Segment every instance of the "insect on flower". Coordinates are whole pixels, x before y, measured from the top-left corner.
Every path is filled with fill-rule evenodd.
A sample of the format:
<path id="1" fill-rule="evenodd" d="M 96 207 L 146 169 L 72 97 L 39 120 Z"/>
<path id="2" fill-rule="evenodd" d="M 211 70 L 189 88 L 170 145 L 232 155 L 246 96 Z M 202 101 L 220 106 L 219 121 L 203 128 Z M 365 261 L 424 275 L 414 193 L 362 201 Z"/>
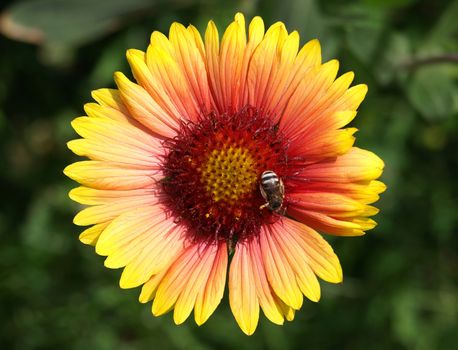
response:
<path id="1" fill-rule="evenodd" d="M 266 203 L 259 207 L 262 209 L 266 207 L 271 210 L 278 213 L 281 211 L 284 197 L 284 185 L 282 179 L 278 177 L 276 173 L 270 170 L 266 170 L 261 174 L 260 188 L 261 194 L 264 199 Z"/>

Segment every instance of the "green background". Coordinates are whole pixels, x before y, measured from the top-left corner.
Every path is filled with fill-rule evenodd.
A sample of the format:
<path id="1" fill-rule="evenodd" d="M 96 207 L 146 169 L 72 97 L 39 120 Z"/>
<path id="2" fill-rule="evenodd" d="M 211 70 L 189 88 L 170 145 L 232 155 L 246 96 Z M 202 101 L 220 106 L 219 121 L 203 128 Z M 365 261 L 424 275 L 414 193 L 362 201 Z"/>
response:
<path id="1" fill-rule="evenodd" d="M 453 349 L 458 345 L 458 83 L 458 2 L 407 0 L 316 1 L 310 0 L 226 1 L 222 2 L 189 0 L 161 1 L 133 0 L 94 1 L 84 0 L 36 0 L 30 1 L 3 1 L 0 43 L 0 167 L 1 171 L 0 234 L 0 345 L 2 349 L 391 349 Z M 320 38 L 325 60 L 339 58 L 342 72 L 354 70 L 357 81 L 369 84 L 369 92 L 354 123 L 359 128 L 357 145 L 374 151 L 384 159 L 386 167 L 382 180 L 389 186 L 379 203 L 378 227 L 359 239 L 327 237 L 342 261 L 345 282 L 339 286 L 322 283 L 322 300 L 317 304 L 306 301 L 293 322 L 280 327 L 270 323 L 262 316 L 256 333 L 249 338 L 239 330 L 229 310 L 226 293 L 222 304 L 204 326 L 198 328 L 191 318 L 183 326 L 174 326 L 171 314 L 155 319 L 150 312 L 150 306 L 137 303 L 139 289 L 123 291 L 118 286 L 120 271 L 104 269 L 102 258 L 78 241 L 79 228 L 72 224 L 72 217 L 79 207 L 68 199 L 67 192 L 76 185 L 62 174 L 62 169 L 76 159 L 64 144 L 75 136 L 69 124 L 72 118 L 83 114 L 82 105 L 90 100 L 90 90 L 102 87 L 113 87 L 112 74 L 115 70 L 129 71 L 125 58 L 126 48 L 145 49 L 152 30 L 166 32 L 173 21 L 195 24 L 202 32 L 208 20 L 214 18 L 221 31 L 239 9 L 248 16 L 262 15 L 267 25 L 282 19 L 289 30 L 298 29 L 302 44 L 313 38 Z"/>

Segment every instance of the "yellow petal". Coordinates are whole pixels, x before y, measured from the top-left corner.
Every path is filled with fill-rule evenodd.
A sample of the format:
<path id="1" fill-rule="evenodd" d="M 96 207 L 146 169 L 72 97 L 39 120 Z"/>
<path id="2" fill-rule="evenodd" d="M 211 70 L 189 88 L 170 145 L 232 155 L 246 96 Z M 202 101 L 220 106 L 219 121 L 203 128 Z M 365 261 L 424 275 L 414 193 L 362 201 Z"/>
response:
<path id="1" fill-rule="evenodd" d="M 64 170 L 65 175 L 83 185 L 95 188 L 109 190 L 126 190 L 152 187 L 162 176 L 158 171 L 151 167 L 145 169 L 128 167 L 124 164 L 110 162 L 94 161 L 80 161 L 67 166 Z"/>
<path id="2" fill-rule="evenodd" d="M 198 273 L 201 267 L 200 262 L 207 259 L 208 255 L 208 248 L 204 245 L 194 244 L 189 246 L 176 258 L 174 263 L 171 265 L 159 286 L 152 306 L 152 311 L 155 316 L 161 315 L 169 311 L 175 304 L 180 296 L 185 290 L 190 279 L 191 274 L 195 271 Z M 178 313 L 174 316 L 178 322 L 188 316 L 191 311 L 189 307 L 192 301 L 185 306 L 185 309 L 180 309 Z M 194 293 L 192 297 L 194 299 Z"/>
<path id="3" fill-rule="evenodd" d="M 307 166 L 300 175 L 312 181 L 345 182 L 353 182 L 370 181 L 378 178 L 382 173 L 384 166 L 383 161 L 373 153 L 356 147 L 353 147 L 349 152 L 336 158 Z"/>
<path id="4" fill-rule="evenodd" d="M 121 288 L 131 288 L 136 287 L 144 283 L 153 275 L 159 273 L 174 260 L 184 247 L 181 230 L 177 229 L 175 224 L 170 219 L 166 221 L 164 218 L 164 221 L 153 228 L 146 233 L 149 237 L 144 241 L 143 249 L 139 250 L 136 255 L 126 266 L 122 274 L 120 282 Z"/>
<path id="5" fill-rule="evenodd" d="M 242 84 L 241 79 L 241 73 L 246 43 L 245 22 L 243 17 L 240 13 L 235 16 L 235 21 L 230 24 L 222 37 L 219 60 L 219 80 L 214 88 L 221 90 L 221 96 L 222 98 L 220 102 L 223 106 L 240 106 L 239 100 L 241 96 L 239 94 L 239 88 Z"/>
<path id="6" fill-rule="evenodd" d="M 190 94 L 190 88 L 182 68 L 176 60 L 174 55 L 165 50 L 160 46 L 151 44 L 147 50 L 146 63 L 151 75 L 151 79 L 156 82 L 161 86 L 164 92 L 156 95 L 156 101 L 162 106 L 170 107 L 172 102 L 178 113 L 174 115 L 177 120 L 183 116 L 189 120 L 196 120 L 199 114 L 199 109 L 198 102 L 193 94 Z M 164 103 L 160 102 L 159 98 L 167 101 Z M 170 96 L 170 100 L 166 99 Z"/>
<path id="7" fill-rule="evenodd" d="M 199 33 L 193 32 L 192 27 L 186 29 L 182 24 L 174 23 L 170 29 L 170 43 L 174 46 L 177 61 L 187 80 L 189 88 L 188 93 L 191 92 L 197 104 L 199 110 L 204 114 L 210 112 L 211 107 L 210 90 L 207 78 L 207 73 L 205 65 L 202 40 Z M 189 116 L 194 119 L 197 116 Z"/>
<path id="8" fill-rule="evenodd" d="M 164 268 L 161 272 L 155 275 L 151 276 L 151 278 L 143 285 L 140 296 L 139 297 L 139 302 L 144 303 L 146 303 L 154 299 L 159 283 L 160 283 L 167 272 L 167 268 Z"/>
<path id="9" fill-rule="evenodd" d="M 239 326 L 245 334 L 249 335 L 253 334 L 257 326 L 259 319 L 259 302 L 256 293 L 255 282 L 249 258 L 248 246 L 239 243 L 232 259 L 229 274 L 229 301 L 232 312 Z"/>
<path id="10" fill-rule="evenodd" d="M 318 135 L 310 136 L 304 134 L 294 147 L 294 153 L 304 158 L 306 163 L 315 163 L 318 161 L 328 158 L 336 157 L 344 154 L 348 152 L 355 142 L 355 137 L 352 135 L 358 130 L 355 128 L 346 128 L 346 129 L 323 131 Z"/>
<path id="11" fill-rule="evenodd" d="M 152 75 L 152 73 L 148 67 L 146 61 L 146 54 L 138 50 L 131 49 L 127 51 L 126 56 L 134 76 L 137 81 L 151 96 L 157 104 L 161 106 L 164 112 L 169 115 L 177 122 L 181 119 L 181 115 L 175 104 L 174 99 L 170 96 L 169 96 L 162 83 Z"/>
<path id="12" fill-rule="evenodd" d="M 92 226 L 89 228 L 85 230 L 80 234 L 79 239 L 82 243 L 95 246 L 97 242 L 99 237 L 103 231 L 108 225 L 111 222 L 107 222 L 103 223 Z"/>
<path id="13" fill-rule="evenodd" d="M 117 109 L 110 107 L 105 106 L 95 103 L 87 103 L 84 105 L 84 109 L 87 115 L 88 116 L 94 118 L 111 119 L 128 124 L 131 122 L 131 118 L 126 114 Z M 127 110 L 124 112 L 128 113 Z"/>
<path id="14" fill-rule="evenodd" d="M 147 127 L 158 137 L 173 137 L 179 128 L 179 126 L 173 115 L 167 114 L 153 99 L 144 88 L 128 80 L 124 74 L 120 72 L 116 72 L 114 76 L 115 81 L 120 91 L 123 101 L 134 118 Z"/>
<path id="15" fill-rule="evenodd" d="M 85 138 L 85 140 L 73 140 L 68 143 L 70 149 L 79 155 L 88 156 L 95 160 L 115 161 L 120 163 L 124 162 L 148 166 L 158 162 L 157 158 L 163 151 L 159 139 L 152 136 L 133 126 L 115 120 L 83 117 L 72 120 L 72 126 L 79 135 Z"/>
<path id="16" fill-rule="evenodd" d="M 289 135 L 296 136 L 302 132 L 305 128 L 310 128 L 317 125 L 314 118 L 309 118 L 307 114 L 315 109 L 333 83 L 338 72 L 339 64 L 338 60 L 332 60 L 320 66 L 312 69 L 306 73 L 296 89 L 291 95 L 285 108 L 282 112 L 281 124 L 284 131 Z"/>
<path id="17" fill-rule="evenodd" d="M 259 242 L 255 239 L 247 243 L 249 246 L 249 257 L 251 261 L 251 265 L 254 281 L 256 288 L 256 293 L 258 297 L 259 303 L 266 317 L 273 323 L 281 325 L 284 323 L 284 319 L 282 309 L 280 305 L 280 300 L 273 293 L 268 281 L 260 249 Z"/>
<path id="18" fill-rule="evenodd" d="M 367 93 L 368 89 L 367 85 L 363 84 L 359 84 L 350 88 L 341 98 L 338 104 L 338 108 L 341 110 L 356 110 L 364 99 Z"/>
<path id="19" fill-rule="evenodd" d="M 273 228 L 269 226 L 261 228 L 260 238 L 261 250 L 267 277 L 272 288 L 276 295 L 286 304 L 295 309 L 299 309 L 302 305 L 303 299 L 302 294 L 296 280 L 296 276 L 287 259 L 274 238 Z"/>
<path id="20" fill-rule="evenodd" d="M 271 77 L 275 76 L 278 69 L 276 62 L 277 55 L 287 37 L 287 32 L 283 23 L 276 23 L 269 28 L 264 37 L 264 38 L 254 51 L 251 59 L 247 77 L 249 90 L 248 93 L 248 101 L 250 105 L 260 108 L 263 108 L 263 102 L 266 98 L 271 81 Z"/>
<path id="21" fill-rule="evenodd" d="M 307 263 L 318 276 L 326 281 L 333 283 L 341 283 L 343 278 L 341 266 L 339 261 L 331 246 L 317 232 L 303 224 L 288 218 L 283 219 L 284 233 L 277 229 L 277 234 L 280 235 L 285 233 L 288 234 L 291 244 L 294 242 L 303 250 L 303 257 L 307 259 Z"/>
<path id="22" fill-rule="evenodd" d="M 275 113 L 275 108 L 284 95 L 286 89 L 290 86 L 291 82 L 290 74 L 299 46 L 299 34 L 294 30 L 286 39 L 279 52 L 274 58 L 273 66 L 275 67 L 275 70 L 271 70 L 270 75 L 270 81 L 266 89 L 264 98 L 260 107 L 268 113 Z"/>
<path id="23" fill-rule="evenodd" d="M 220 242 L 213 264 L 212 268 L 205 286 L 198 293 L 195 304 L 194 315 L 195 320 L 198 325 L 204 324 L 219 304 L 223 297 L 226 280 L 226 275 L 228 259 L 227 254 L 227 248 L 225 242 Z"/>
<path id="24" fill-rule="evenodd" d="M 205 286 L 210 274 L 214 259 L 216 255 L 217 249 L 217 245 L 209 245 L 205 250 L 200 252 L 198 261 L 193 269 L 189 272 L 188 277 L 189 279 L 181 292 L 176 302 L 174 309 L 174 313 L 173 317 L 176 325 L 182 324 L 190 315 L 195 305 L 198 294 Z"/>
<path id="25" fill-rule="evenodd" d="M 69 193 L 69 197 L 73 200 L 79 203 L 89 205 L 97 205 L 109 203 L 116 202 L 120 200 L 120 198 L 132 197 L 133 198 L 141 196 L 156 196 L 156 190 L 152 189 L 119 190 L 103 190 L 86 187 L 81 186 L 73 189 Z"/>
<path id="26" fill-rule="evenodd" d="M 210 21 L 208 24 L 205 34 L 205 45 L 206 61 L 207 71 L 210 87 L 213 93 L 212 96 L 212 104 L 217 111 L 224 111 L 224 107 L 221 103 L 223 97 L 222 96 L 221 91 L 219 87 L 220 80 L 220 70 L 219 65 L 220 61 L 219 56 L 220 49 L 219 44 L 219 36 L 217 28 L 214 22 Z"/>
<path id="27" fill-rule="evenodd" d="M 128 116 L 128 111 L 121 98 L 119 91 L 115 89 L 102 88 L 97 90 L 92 91 L 91 96 L 102 106 L 109 107 L 119 111 Z"/>
<path id="28" fill-rule="evenodd" d="M 322 213 L 310 211 L 306 211 L 291 205 L 288 209 L 288 215 L 299 221 L 324 233 L 342 236 L 360 236 L 365 234 L 364 229 L 369 229 L 375 226 L 375 222 L 372 221 L 374 225 L 364 227 L 357 222 L 355 218 L 333 218 L 333 217 Z"/>
<path id="29" fill-rule="evenodd" d="M 248 102 L 248 92 L 255 88 L 250 86 L 256 83 L 253 81 L 248 81 L 247 77 L 249 68 L 253 53 L 259 44 L 262 40 L 264 36 L 264 23 L 261 17 L 256 16 L 251 20 L 249 27 L 249 35 L 248 42 L 246 45 L 240 75 L 240 84 L 238 92 L 240 97 L 238 100 L 238 105 L 234 105 L 235 108 L 239 109 L 245 106 Z"/>
<path id="30" fill-rule="evenodd" d="M 306 252 L 296 243 L 294 238 L 290 236 L 296 232 L 288 232 L 285 226 L 275 230 L 274 231 L 276 241 L 278 245 L 287 259 L 293 270 L 296 275 L 296 279 L 299 287 L 302 292 L 306 297 L 315 302 L 319 300 L 321 295 L 320 286 L 315 274 L 309 265 Z"/>
<path id="31" fill-rule="evenodd" d="M 118 200 L 120 201 L 85 208 L 76 215 L 73 221 L 76 225 L 82 226 L 86 226 L 101 223 L 112 220 L 130 209 L 143 206 L 154 205 L 157 201 L 156 196 L 139 196 L 137 197 L 129 197 Z"/>
<path id="32" fill-rule="evenodd" d="M 187 28 L 188 31 L 191 35 L 193 39 L 193 41 L 197 48 L 203 60 L 205 60 L 205 49 L 203 41 L 199 31 L 193 25 L 189 25 Z"/>
<path id="33" fill-rule="evenodd" d="M 131 208 L 118 215 L 110 224 L 100 237 L 96 247 L 96 252 L 100 255 L 112 255 L 126 247 L 128 243 L 133 241 L 147 231 L 151 229 L 156 225 L 163 224 L 165 218 L 164 209 L 159 205 L 153 205 L 149 206 L 142 206 Z"/>

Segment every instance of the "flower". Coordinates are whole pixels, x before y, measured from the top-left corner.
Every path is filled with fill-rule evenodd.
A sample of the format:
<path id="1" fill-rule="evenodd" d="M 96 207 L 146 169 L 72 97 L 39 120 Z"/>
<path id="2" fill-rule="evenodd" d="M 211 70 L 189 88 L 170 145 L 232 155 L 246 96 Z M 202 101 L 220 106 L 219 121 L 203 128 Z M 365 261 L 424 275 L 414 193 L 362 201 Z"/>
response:
<path id="1" fill-rule="evenodd" d="M 105 264 L 108 268 L 124 268 L 120 281 L 121 288 L 142 287 L 139 299 L 143 304 L 152 300 L 152 313 L 157 316 L 174 309 L 174 322 L 181 325 L 193 311 L 196 324 L 201 325 L 208 319 L 222 299 L 225 289 L 227 270 L 230 307 L 239 326 L 247 334 L 253 334 L 258 323 L 260 307 L 268 319 L 277 324 L 294 318 L 295 311 L 301 308 L 304 296 L 313 301 L 320 300 L 320 287 L 317 276 L 330 283 L 342 282 L 341 266 L 332 248 L 317 231 L 340 236 L 358 236 L 377 225 L 370 217 L 378 212 L 371 205 L 385 189 L 384 184 L 375 180 L 381 175 L 384 164 L 374 153 L 353 147 L 355 128 L 344 128 L 353 118 L 367 91 L 366 85 L 350 86 L 354 76 L 351 71 L 336 78 L 339 64 L 335 59 L 322 64 L 319 41 L 311 40 L 299 50 L 299 34 L 295 31 L 289 34 L 282 22 L 276 22 L 265 32 L 262 19 L 256 16 L 250 23 L 247 37 L 244 16 L 238 12 L 220 40 L 216 25 L 210 20 L 203 40 L 195 27 L 173 23 L 168 37 L 155 31 L 146 52 L 128 49 L 127 56 L 135 82 L 118 71 L 114 77 L 118 89 L 99 89 L 91 94 L 97 102 L 85 104 L 86 116 L 73 119 L 72 126 L 82 138 L 67 143 L 72 152 L 90 159 L 73 163 L 64 170 L 65 174 L 83 185 L 69 192 L 72 200 L 88 206 L 73 218 L 76 225 L 89 226 L 79 237 L 83 243 L 94 245 L 97 253 L 106 257 Z M 269 206 L 270 197 L 261 193 L 261 175 L 268 170 L 273 172 L 274 189 L 267 191 L 280 200 L 281 208 Z"/>

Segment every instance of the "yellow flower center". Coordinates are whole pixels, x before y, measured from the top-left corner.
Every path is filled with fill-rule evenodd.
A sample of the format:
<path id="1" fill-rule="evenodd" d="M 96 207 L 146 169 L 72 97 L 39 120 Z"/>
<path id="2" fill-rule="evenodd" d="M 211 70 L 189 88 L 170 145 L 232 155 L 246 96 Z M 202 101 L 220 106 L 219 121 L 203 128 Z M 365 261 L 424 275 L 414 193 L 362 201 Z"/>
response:
<path id="1" fill-rule="evenodd" d="M 257 169 L 257 164 L 255 160 L 248 149 L 240 146 L 226 144 L 220 149 L 215 149 L 209 154 L 208 158 L 201 168 L 201 180 L 204 185 L 207 192 L 215 202 L 223 201 L 229 204 L 233 204 L 255 189 L 259 175 Z"/>

